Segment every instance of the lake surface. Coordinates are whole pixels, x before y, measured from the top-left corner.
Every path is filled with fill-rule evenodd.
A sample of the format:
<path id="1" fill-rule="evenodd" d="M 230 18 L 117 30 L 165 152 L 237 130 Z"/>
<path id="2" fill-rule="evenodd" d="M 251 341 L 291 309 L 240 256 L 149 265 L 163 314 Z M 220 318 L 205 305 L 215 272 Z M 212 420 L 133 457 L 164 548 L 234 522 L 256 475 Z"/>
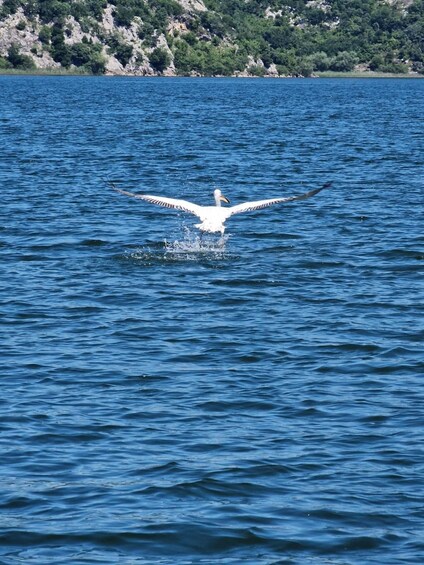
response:
<path id="1" fill-rule="evenodd" d="M 0 124 L 1 368 L 0 563 L 54 563 L 314 565 L 420 564 L 424 562 L 423 457 L 424 435 L 424 284 L 424 80 L 362 80 L 160 79 L 0 76 Z M 212 190 L 218 186 L 233 202 L 298 194 L 332 181 L 333 186 L 310 199 L 237 216 L 228 221 L 224 246 L 214 237 L 197 238 L 194 216 L 160 208 L 118 194 L 107 187 L 108 178 L 123 189 L 191 200 L 201 204 L 212 204 Z"/>

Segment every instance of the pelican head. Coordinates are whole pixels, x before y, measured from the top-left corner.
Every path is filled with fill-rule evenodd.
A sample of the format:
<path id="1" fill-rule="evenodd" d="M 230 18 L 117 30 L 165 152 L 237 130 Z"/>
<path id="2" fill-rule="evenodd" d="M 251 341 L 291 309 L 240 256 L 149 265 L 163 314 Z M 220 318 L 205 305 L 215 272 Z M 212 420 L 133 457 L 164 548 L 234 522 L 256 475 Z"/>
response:
<path id="1" fill-rule="evenodd" d="M 216 206 L 221 206 L 221 202 L 230 203 L 230 200 L 222 194 L 221 190 L 217 188 L 217 189 L 214 190 L 214 199 L 215 197 Z"/>

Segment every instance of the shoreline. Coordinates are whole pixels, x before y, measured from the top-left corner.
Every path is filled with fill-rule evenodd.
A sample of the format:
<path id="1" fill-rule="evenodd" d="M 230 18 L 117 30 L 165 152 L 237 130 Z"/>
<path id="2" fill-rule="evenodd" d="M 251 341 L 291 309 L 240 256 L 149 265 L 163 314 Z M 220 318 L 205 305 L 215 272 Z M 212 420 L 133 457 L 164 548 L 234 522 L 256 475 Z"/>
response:
<path id="1" fill-rule="evenodd" d="M 417 73 L 386 73 L 374 71 L 358 71 L 344 72 L 326 71 L 324 72 L 319 72 L 314 75 L 318 78 L 361 78 L 365 79 L 374 78 L 391 78 L 414 79 L 420 79 L 424 78 L 424 75 Z"/>
<path id="2" fill-rule="evenodd" d="M 12 69 L 0 69 L 0 76 L 69 76 L 92 77 L 109 77 L 113 78 L 120 77 L 145 78 L 164 78 L 168 79 L 179 78 L 192 78 L 199 79 L 222 78 L 247 79 L 286 80 L 298 79 L 343 78 L 371 79 L 373 78 L 384 79 L 424 79 L 424 74 L 414 73 L 385 73 L 370 71 L 365 71 L 337 72 L 331 71 L 317 72 L 309 77 L 273 76 L 253 76 L 228 75 L 230 76 L 218 75 L 213 76 L 205 75 L 200 76 L 180 75 L 174 75 L 170 76 L 160 75 L 147 75 L 143 76 L 129 73 L 127 74 L 93 74 L 81 71 L 51 68 L 53 69 L 32 69 L 28 70 Z"/>

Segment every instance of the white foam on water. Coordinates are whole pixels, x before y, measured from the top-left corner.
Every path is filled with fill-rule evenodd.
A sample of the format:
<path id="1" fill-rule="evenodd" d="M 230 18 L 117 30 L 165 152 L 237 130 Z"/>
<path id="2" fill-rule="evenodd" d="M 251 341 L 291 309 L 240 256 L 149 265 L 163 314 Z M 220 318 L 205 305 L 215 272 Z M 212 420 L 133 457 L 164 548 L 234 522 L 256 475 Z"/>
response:
<path id="1" fill-rule="evenodd" d="M 201 235 L 197 232 L 192 232 L 189 227 L 184 227 L 183 237 L 172 241 L 164 240 L 163 244 L 154 244 L 155 249 L 148 246 L 139 248 L 136 250 L 125 254 L 128 259 L 145 262 L 149 264 L 159 261 L 184 261 L 188 260 L 192 261 L 210 259 L 222 259 L 228 256 L 227 245 L 230 236 L 205 235 Z"/>
<path id="2" fill-rule="evenodd" d="M 226 254 L 226 246 L 230 236 L 228 235 L 223 236 L 207 235 L 199 235 L 198 232 L 193 233 L 187 226 L 184 230 L 184 235 L 183 239 L 178 239 L 171 242 L 165 240 L 164 244 L 165 248 L 165 254 L 169 256 L 182 256 L 186 258 L 199 256 L 206 257 L 219 258 Z"/>

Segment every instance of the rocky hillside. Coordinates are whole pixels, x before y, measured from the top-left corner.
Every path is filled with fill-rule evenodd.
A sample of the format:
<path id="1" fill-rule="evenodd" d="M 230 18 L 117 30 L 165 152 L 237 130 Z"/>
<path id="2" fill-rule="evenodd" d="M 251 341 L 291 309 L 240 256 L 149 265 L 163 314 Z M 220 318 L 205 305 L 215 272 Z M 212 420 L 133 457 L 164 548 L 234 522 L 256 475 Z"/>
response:
<path id="1" fill-rule="evenodd" d="M 424 0 L 268 0 L 71 0 L 0 0 L 0 69 L 61 69 L 98 74 L 163 75 L 307 76 L 320 71 L 351 71 L 355 69 L 385 72 L 410 72 L 424 74 Z"/>

